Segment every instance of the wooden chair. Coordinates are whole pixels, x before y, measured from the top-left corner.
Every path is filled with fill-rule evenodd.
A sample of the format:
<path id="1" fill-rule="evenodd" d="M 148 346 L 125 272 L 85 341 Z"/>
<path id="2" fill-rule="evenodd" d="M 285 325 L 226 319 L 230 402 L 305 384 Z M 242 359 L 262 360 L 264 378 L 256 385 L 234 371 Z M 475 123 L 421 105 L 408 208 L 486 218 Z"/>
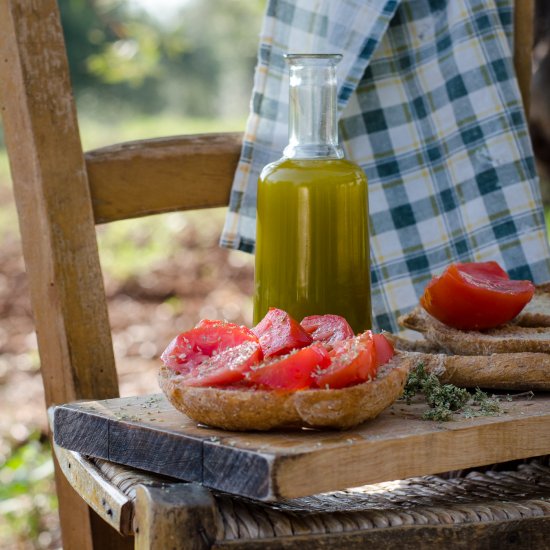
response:
<path id="1" fill-rule="evenodd" d="M 4 123 L 40 352 L 47 406 L 83 399 L 104 399 L 118 396 L 117 378 L 95 234 L 95 224 L 164 212 L 227 205 L 232 176 L 240 151 L 241 135 L 224 134 L 170 138 L 118 145 L 84 154 L 81 145 L 56 0 L 0 0 L 0 88 Z M 56 475 L 64 548 L 95 549 L 128 548 L 133 544 L 138 548 L 233 548 L 236 544 L 248 548 L 325 548 L 329 547 L 358 548 L 374 543 L 380 548 L 547 548 L 550 526 L 550 470 L 547 457 L 510 467 L 510 471 L 473 472 L 451 478 L 436 476 L 406 480 L 396 488 L 384 483 L 361 491 L 298 499 L 273 506 L 213 493 L 200 485 L 175 481 L 56 448 Z M 521 1 L 516 14 L 516 63 L 526 105 L 529 85 L 532 1 Z"/>

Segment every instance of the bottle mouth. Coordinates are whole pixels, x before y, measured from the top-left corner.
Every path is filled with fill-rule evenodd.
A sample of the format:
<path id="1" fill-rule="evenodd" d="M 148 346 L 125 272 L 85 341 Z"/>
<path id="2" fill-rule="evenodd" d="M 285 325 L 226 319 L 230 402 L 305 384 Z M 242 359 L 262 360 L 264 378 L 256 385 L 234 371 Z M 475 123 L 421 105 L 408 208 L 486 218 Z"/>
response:
<path id="1" fill-rule="evenodd" d="M 300 53 L 287 53 L 283 57 L 290 66 L 301 65 L 318 65 L 323 66 L 330 65 L 334 66 L 338 64 L 344 56 L 338 53 L 324 54 Z"/>

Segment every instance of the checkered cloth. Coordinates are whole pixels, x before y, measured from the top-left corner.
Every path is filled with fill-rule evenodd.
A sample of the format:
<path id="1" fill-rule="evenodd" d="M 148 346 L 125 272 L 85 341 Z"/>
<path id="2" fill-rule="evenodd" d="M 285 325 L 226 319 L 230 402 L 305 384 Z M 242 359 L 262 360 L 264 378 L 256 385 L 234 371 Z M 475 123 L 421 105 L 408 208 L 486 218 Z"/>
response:
<path id="1" fill-rule="evenodd" d="M 343 53 L 344 57 L 338 68 L 339 83 L 340 137 L 347 157 L 360 164 L 368 176 L 371 228 L 372 292 L 375 328 L 397 331 L 396 316 L 413 308 L 429 279 L 453 261 L 498 261 L 515 279 L 550 280 L 549 250 L 533 156 L 512 61 L 513 0 L 269 0 L 263 26 L 250 115 L 241 156 L 235 178 L 221 245 L 253 252 L 255 228 L 256 183 L 262 166 L 280 157 L 287 140 L 288 76 L 283 56 L 286 52 L 309 53 Z"/>

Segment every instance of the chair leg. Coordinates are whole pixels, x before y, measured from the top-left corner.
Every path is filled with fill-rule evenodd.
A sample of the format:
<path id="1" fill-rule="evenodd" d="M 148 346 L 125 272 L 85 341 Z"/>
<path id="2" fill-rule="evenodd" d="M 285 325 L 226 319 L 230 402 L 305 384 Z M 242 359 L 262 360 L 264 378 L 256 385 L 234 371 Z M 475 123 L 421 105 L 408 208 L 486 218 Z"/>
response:
<path id="1" fill-rule="evenodd" d="M 136 550 L 153 550 L 157 549 L 176 550 L 201 550 L 210 548 L 216 537 L 216 511 L 214 498 L 207 489 L 197 484 L 189 483 L 179 483 L 160 485 L 139 485 L 136 490 L 134 529 Z"/>

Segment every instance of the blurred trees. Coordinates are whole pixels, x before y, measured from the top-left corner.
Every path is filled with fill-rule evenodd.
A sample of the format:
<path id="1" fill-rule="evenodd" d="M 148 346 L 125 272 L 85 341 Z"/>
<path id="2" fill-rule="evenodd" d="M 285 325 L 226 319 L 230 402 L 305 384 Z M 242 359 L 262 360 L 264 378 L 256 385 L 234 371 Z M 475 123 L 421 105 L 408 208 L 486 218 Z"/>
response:
<path id="1" fill-rule="evenodd" d="M 181 7 L 168 17 L 156 16 L 147 11 L 135 0 L 59 0 L 74 90 L 81 107 L 108 115 L 136 111 L 152 114 L 167 110 L 174 113 L 202 117 L 244 116 L 248 108 L 260 26 L 265 0 L 189 0 L 181 2 Z"/>

